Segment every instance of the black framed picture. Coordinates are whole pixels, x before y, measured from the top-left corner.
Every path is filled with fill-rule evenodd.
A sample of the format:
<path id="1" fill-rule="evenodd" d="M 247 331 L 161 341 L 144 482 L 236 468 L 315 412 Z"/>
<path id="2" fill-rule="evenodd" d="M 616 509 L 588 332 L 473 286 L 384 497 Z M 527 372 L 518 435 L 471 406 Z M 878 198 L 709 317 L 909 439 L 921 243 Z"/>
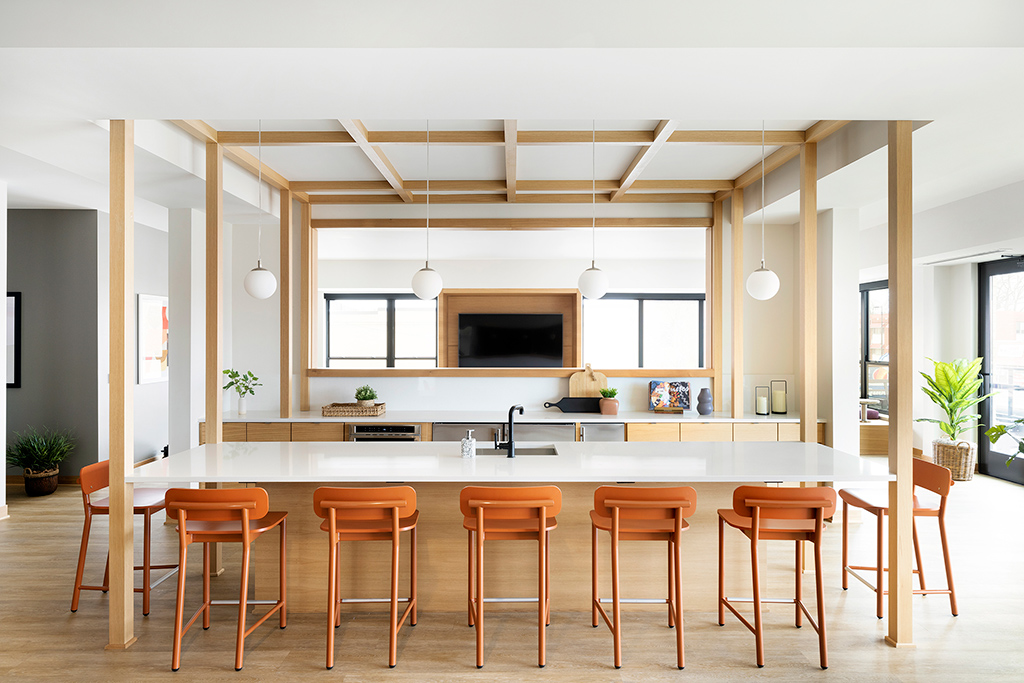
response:
<path id="1" fill-rule="evenodd" d="M 8 388 L 21 388 L 21 292 L 7 292 L 7 356 L 6 375 Z"/>

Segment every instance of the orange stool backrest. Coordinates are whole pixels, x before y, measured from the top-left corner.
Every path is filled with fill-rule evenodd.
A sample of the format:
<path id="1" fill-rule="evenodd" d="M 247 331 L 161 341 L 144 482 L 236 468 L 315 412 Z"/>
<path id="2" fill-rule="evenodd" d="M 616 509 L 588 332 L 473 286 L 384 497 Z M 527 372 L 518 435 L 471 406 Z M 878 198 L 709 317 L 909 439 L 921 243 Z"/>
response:
<path id="1" fill-rule="evenodd" d="M 168 489 L 165 497 L 166 513 L 171 519 L 176 519 L 180 508 L 185 507 L 187 518 L 197 521 L 228 521 L 241 519 L 240 510 L 229 506 L 250 503 L 249 512 L 249 520 L 261 519 L 269 513 L 269 499 L 266 490 L 258 488 L 218 489 L 184 489 L 176 488 Z M 196 509 L 189 504 L 209 505 L 210 509 Z M 216 507 L 221 504 L 225 507 Z"/>
<path id="2" fill-rule="evenodd" d="M 760 507 L 760 519 L 816 519 L 816 509 L 821 506 L 824 519 L 835 513 L 837 496 L 835 490 L 830 487 L 787 488 L 756 486 L 740 486 L 735 489 L 733 499 L 733 509 L 739 515 L 746 517 L 753 517 L 753 506 L 747 504 L 748 501 L 759 500 L 770 501 L 775 504 L 788 505 L 792 507 Z"/>
<path id="3" fill-rule="evenodd" d="M 470 486 L 463 488 L 460 494 L 460 509 L 465 517 L 475 517 L 476 511 L 469 506 L 469 500 L 509 501 L 507 502 L 542 500 L 552 500 L 555 504 L 546 508 L 545 515 L 550 518 L 561 511 L 562 495 L 558 486 L 548 485 L 545 486 L 519 487 L 492 487 Z M 487 519 L 539 519 L 539 508 L 524 507 L 522 508 L 488 508 Z"/>
<path id="4" fill-rule="evenodd" d="M 80 484 L 83 494 L 87 495 L 109 486 L 109 460 L 104 460 L 84 467 L 80 470 Z"/>
<path id="5" fill-rule="evenodd" d="M 328 518 L 329 508 L 324 506 L 324 502 L 339 501 L 370 504 L 400 502 L 404 503 L 399 510 L 400 515 L 407 516 L 416 510 L 417 500 L 415 490 L 409 486 L 395 486 L 389 487 L 355 488 L 333 487 L 320 487 L 314 491 L 313 507 L 314 513 L 321 518 Z M 347 508 L 336 508 L 336 517 L 339 521 L 350 520 L 380 520 L 390 522 L 392 518 L 392 505 L 378 505 L 373 507 Z"/>
<path id="6" fill-rule="evenodd" d="M 948 495 L 950 489 L 954 484 L 950 470 L 940 465 L 917 458 L 913 459 L 913 482 L 915 486 L 919 486 L 944 497 Z"/>
<path id="7" fill-rule="evenodd" d="M 682 508 L 682 518 L 690 517 L 696 510 L 696 491 L 691 487 L 652 487 L 601 486 L 594 492 L 594 510 L 603 517 L 611 517 L 614 511 L 605 504 L 609 500 L 618 500 L 651 503 L 660 503 L 658 508 L 619 508 L 620 519 L 673 519 L 675 509 Z"/>

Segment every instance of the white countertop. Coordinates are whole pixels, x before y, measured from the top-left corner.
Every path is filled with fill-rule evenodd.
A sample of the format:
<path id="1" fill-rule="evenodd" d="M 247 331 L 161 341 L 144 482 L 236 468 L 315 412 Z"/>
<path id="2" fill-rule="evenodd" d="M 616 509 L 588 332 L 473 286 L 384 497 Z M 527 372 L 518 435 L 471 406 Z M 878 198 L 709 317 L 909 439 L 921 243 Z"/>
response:
<path id="1" fill-rule="evenodd" d="M 223 414 L 223 422 L 335 422 L 350 423 L 361 422 L 396 423 L 440 423 L 444 422 L 467 423 L 481 423 L 508 422 L 508 408 L 501 410 L 479 411 L 449 411 L 439 410 L 389 411 L 379 417 L 323 417 L 320 410 L 296 412 L 289 418 L 281 418 L 277 411 L 249 411 L 244 415 L 240 416 L 233 412 Z M 736 419 L 724 412 L 703 416 L 693 411 L 682 413 L 667 413 L 647 411 L 622 411 L 617 415 L 602 415 L 598 413 L 563 413 L 556 409 L 528 410 L 522 415 L 515 415 L 516 423 L 577 423 L 672 422 L 725 422 L 799 423 L 799 414 L 793 413 L 765 416 L 750 413 Z"/>
<path id="2" fill-rule="evenodd" d="M 731 442 L 635 443 L 558 442 L 558 456 L 520 455 L 513 459 L 494 455 L 480 455 L 471 459 L 460 458 L 458 442 L 367 443 L 363 442 L 241 442 L 200 446 L 135 469 L 126 480 L 139 485 L 158 483 L 211 482 L 486 482 L 498 483 L 539 482 L 802 482 L 831 481 L 856 482 L 893 480 L 884 462 L 839 451 L 822 445 L 797 442 Z M 518 448 L 534 445 L 524 441 Z"/>

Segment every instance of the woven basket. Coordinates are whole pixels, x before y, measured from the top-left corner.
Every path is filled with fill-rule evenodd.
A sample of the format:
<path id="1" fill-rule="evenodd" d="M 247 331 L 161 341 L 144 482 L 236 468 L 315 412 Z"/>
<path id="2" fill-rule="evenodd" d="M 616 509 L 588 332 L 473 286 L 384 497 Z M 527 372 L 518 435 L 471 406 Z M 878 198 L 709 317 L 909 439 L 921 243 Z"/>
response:
<path id="1" fill-rule="evenodd" d="M 944 440 L 935 440 L 933 444 L 934 463 L 950 469 L 953 481 L 970 481 L 973 477 L 977 458 L 976 445 L 965 441 L 960 441 L 956 443 Z"/>
<path id="2" fill-rule="evenodd" d="M 327 417 L 379 416 L 384 414 L 386 409 L 386 404 L 382 402 L 369 406 L 361 406 L 356 403 L 332 403 L 322 407 L 322 416 Z"/>
<path id="3" fill-rule="evenodd" d="M 48 495 L 53 493 L 57 489 L 59 470 L 55 469 L 38 472 L 26 468 L 24 471 L 24 482 L 26 494 L 31 497 Z"/>

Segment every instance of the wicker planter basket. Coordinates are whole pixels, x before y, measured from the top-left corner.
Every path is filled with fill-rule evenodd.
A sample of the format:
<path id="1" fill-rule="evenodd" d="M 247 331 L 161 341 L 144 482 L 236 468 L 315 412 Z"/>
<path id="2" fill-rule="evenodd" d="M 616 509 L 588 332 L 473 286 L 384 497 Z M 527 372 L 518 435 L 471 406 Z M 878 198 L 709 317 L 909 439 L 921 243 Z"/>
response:
<path id="1" fill-rule="evenodd" d="M 382 402 L 366 406 L 362 406 L 356 403 L 332 403 L 322 407 L 322 417 L 328 417 L 378 416 L 385 414 L 386 404 Z"/>
<path id="2" fill-rule="evenodd" d="M 950 469 L 953 481 L 969 481 L 973 478 L 977 457 L 976 445 L 965 441 L 953 442 L 946 440 L 934 440 L 933 445 L 934 462 L 939 465 Z"/>
<path id="3" fill-rule="evenodd" d="M 39 472 L 35 472 L 29 469 L 25 469 L 24 474 L 24 481 L 26 493 L 30 497 L 42 496 L 51 494 L 57 489 L 59 469 L 55 469 Z"/>

